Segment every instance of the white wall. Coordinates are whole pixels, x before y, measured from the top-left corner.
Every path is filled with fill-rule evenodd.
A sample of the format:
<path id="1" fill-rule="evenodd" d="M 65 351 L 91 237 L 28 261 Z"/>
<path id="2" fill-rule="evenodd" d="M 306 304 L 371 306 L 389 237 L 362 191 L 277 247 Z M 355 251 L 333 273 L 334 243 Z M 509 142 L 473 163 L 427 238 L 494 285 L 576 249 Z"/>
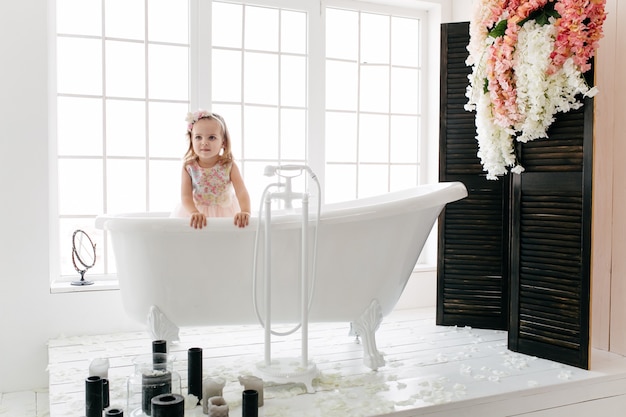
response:
<path id="1" fill-rule="evenodd" d="M 2 288 L 0 294 L 0 392 L 47 386 L 47 340 L 62 335 L 98 333 L 141 328 L 141 325 L 130 322 L 122 311 L 121 300 L 117 291 L 93 292 L 86 294 L 49 294 L 48 178 L 47 85 L 47 0 L 42 0 L 0 1 L 0 191 L 2 195 L 0 206 L 0 276 Z"/>
<path id="2" fill-rule="evenodd" d="M 471 17 L 472 13 L 471 12 L 473 3 L 478 0 L 452 0 L 452 22 L 456 22 L 469 21 Z"/>
<path id="3" fill-rule="evenodd" d="M 44 0 L 0 1 L 0 190 L 2 194 L 0 209 L 0 276 L 2 287 L 0 294 L 0 393 L 48 386 L 46 341 L 61 335 L 96 334 L 141 329 L 143 325 L 129 321 L 123 310 L 118 291 L 107 291 L 80 293 L 50 294 L 49 283 L 48 154 L 49 150 L 47 118 L 48 108 L 48 53 L 47 42 L 48 2 Z M 442 0 L 444 21 L 450 17 L 447 2 Z M 456 0 L 464 9 L 466 0 Z"/>

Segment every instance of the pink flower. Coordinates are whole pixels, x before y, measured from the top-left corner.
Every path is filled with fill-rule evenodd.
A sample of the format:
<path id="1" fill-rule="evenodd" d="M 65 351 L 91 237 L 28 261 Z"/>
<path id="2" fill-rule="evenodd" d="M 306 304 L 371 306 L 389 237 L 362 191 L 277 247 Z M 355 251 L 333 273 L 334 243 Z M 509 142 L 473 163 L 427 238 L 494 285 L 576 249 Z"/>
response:
<path id="1" fill-rule="evenodd" d="M 555 23 L 558 30 L 554 50 L 551 56 L 552 64 L 549 69 L 550 74 L 556 72 L 563 64 L 568 57 L 572 57 L 578 69 L 583 73 L 590 69 L 590 60 L 594 55 L 599 43 L 599 39 L 603 36 L 602 25 L 606 18 L 605 5 L 606 0 L 560 0 L 555 5 L 555 9 L 561 16 Z"/>

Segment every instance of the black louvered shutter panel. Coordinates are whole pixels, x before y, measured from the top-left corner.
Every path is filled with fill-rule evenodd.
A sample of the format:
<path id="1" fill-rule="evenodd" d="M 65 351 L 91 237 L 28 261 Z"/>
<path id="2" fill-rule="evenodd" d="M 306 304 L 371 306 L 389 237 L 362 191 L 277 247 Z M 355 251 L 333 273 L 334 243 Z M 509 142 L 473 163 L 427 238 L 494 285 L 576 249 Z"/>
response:
<path id="1" fill-rule="evenodd" d="M 511 311 L 509 337 L 509 349 L 588 369 L 590 286 L 591 181 L 593 103 L 586 99 L 584 108 L 564 114 L 559 114 L 548 132 L 549 139 L 539 139 L 519 146 L 522 163 L 527 170 L 520 176 L 514 176 L 512 212 L 512 233 L 516 238 L 511 241 Z"/>
<path id="2" fill-rule="evenodd" d="M 517 152 L 526 171 L 520 175 L 510 174 L 495 181 L 486 180 L 476 153 L 474 114 L 464 111 L 467 77 L 471 69 L 465 66 L 469 36 L 469 23 L 442 24 L 440 155 L 440 181 L 462 181 L 470 193 L 466 199 L 448 205 L 439 218 L 437 323 L 445 325 L 468 325 L 486 328 L 509 328 L 509 349 L 588 369 L 590 292 L 592 147 L 593 143 L 593 100 L 585 99 L 583 108 L 563 114 L 559 113 L 546 138 L 517 145 Z"/>
<path id="3" fill-rule="evenodd" d="M 508 301 L 507 224 L 506 219 L 508 195 L 507 181 L 487 181 L 477 154 L 478 149 L 475 137 L 475 114 L 464 109 L 467 100 L 465 93 L 471 68 L 465 64 L 468 55 L 469 23 L 442 24 L 441 42 L 440 177 L 440 181 L 462 181 L 468 189 L 468 197 L 455 203 L 448 204 L 439 218 L 437 297 L 437 324 L 468 326 L 497 329 L 506 329 L 508 317 Z"/>

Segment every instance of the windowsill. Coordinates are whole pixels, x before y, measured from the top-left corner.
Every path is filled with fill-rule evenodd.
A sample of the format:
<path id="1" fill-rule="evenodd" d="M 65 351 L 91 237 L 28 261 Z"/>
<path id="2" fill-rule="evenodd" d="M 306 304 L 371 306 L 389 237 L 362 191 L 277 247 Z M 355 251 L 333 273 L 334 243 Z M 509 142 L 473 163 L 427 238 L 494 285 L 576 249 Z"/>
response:
<path id="1" fill-rule="evenodd" d="M 91 281 L 94 283 L 90 285 L 72 285 L 71 281 L 61 280 L 53 281 L 50 286 L 50 294 L 63 293 L 75 293 L 82 292 L 105 291 L 119 290 L 119 282 L 117 279 L 105 278 L 102 276 L 93 276 L 86 278 L 86 281 Z"/>

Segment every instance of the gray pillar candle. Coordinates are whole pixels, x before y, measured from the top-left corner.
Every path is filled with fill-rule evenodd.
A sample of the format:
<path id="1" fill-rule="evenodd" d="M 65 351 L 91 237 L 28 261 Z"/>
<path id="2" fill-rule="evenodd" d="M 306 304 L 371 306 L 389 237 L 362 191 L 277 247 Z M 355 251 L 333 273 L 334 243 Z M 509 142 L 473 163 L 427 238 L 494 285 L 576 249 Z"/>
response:
<path id="1" fill-rule="evenodd" d="M 215 396 L 208 399 L 208 417 L 229 417 L 229 408 L 226 402 L 223 397 L 219 396 Z"/>
<path id="2" fill-rule="evenodd" d="M 208 399 L 212 397 L 221 397 L 223 394 L 223 389 L 225 385 L 225 380 L 222 378 L 209 378 L 211 377 L 203 379 L 203 386 L 202 401 L 201 401 L 204 414 L 208 414 Z"/>
<path id="3" fill-rule="evenodd" d="M 156 396 L 151 401 L 151 412 L 152 417 L 184 417 L 184 397 L 178 394 L 173 394 L 169 393 Z"/>
<path id="4" fill-rule="evenodd" d="M 244 388 L 244 390 L 253 390 L 257 391 L 258 395 L 258 407 L 262 407 L 264 404 L 264 391 L 263 389 L 264 383 L 262 379 L 258 377 L 250 375 L 243 376 L 238 377 L 240 383 Z"/>

